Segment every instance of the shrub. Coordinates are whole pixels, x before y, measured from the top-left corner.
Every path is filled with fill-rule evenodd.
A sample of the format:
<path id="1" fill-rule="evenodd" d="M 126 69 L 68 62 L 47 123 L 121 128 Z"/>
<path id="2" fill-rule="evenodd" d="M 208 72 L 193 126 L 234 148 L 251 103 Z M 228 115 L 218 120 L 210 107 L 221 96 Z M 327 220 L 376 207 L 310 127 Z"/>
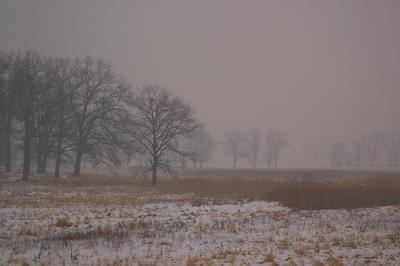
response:
<path id="1" fill-rule="evenodd" d="M 69 218 L 63 217 L 65 218 L 61 218 L 57 219 L 56 223 L 55 224 L 56 227 L 68 227 L 72 226 L 72 223 L 67 219 Z"/>

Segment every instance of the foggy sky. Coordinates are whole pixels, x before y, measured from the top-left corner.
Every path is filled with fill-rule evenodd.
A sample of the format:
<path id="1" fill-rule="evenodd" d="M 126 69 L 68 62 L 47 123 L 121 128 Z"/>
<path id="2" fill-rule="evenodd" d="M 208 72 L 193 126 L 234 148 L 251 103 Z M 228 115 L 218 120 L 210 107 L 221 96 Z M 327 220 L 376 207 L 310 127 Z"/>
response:
<path id="1" fill-rule="evenodd" d="M 136 87 L 146 84 L 164 86 L 175 92 L 195 108 L 197 116 L 217 140 L 221 140 L 226 130 L 259 128 L 265 132 L 269 129 L 279 128 L 287 133 L 291 147 L 282 157 L 282 166 L 289 167 L 309 166 L 305 151 L 305 144 L 312 141 L 329 140 L 347 141 L 364 133 L 386 130 L 400 130 L 400 1 L 394 0 L 336 0 L 326 1 L 286 0 L 266 1 L 203 0 L 115 1 L 103 0 L 69 1 L 0 0 L 0 51 L 36 48 L 46 55 L 75 57 L 88 55 L 103 58 L 112 63 L 117 72 L 126 78 Z M 213 165 L 230 165 L 230 161 L 219 154 L 213 158 Z"/>

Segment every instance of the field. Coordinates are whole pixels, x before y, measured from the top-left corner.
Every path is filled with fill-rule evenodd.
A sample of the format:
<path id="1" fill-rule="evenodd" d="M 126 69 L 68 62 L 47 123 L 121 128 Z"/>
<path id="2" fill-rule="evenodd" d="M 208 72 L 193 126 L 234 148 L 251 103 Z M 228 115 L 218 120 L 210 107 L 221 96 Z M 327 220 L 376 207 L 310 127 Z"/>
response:
<path id="1" fill-rule="evenodd" d="M 87 175 L 79 178 L 65 177 L 58 179 L 43 176 L 32 178 L 29 182 L 15 181 L 11 176 L 3 174 L 0 178 L 0 265 L 366 265 L 400 265 L 400 174 L 396 172 L 372 171 L 294 170 L 265 171 L 259 170 L 230 170 L 212 169 L 180 173 L 178 177 L 162 181 L 158 186 L 151 186 L 139 178 Z"/>

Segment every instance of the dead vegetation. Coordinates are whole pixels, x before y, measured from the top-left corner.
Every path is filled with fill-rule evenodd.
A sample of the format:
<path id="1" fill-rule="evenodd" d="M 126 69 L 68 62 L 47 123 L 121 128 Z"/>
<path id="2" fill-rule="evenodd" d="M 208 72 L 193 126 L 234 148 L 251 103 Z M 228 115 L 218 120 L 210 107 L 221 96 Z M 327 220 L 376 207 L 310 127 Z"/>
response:
<path id="1" fill-rule="evenodd" d="M 288 207 L 299 210 L 340 209 L 347 209 L 373 207 L 400 204 L 400 174 L 392 173 L 373 173 L 365 172 L 364 177 L 362 172 L 344 172 L 333 171 L 310 173 L 304 173 L 304 174 L 292 172 L 291 174 L 298 177 L 294 178 L 287 172 L 279 173 L 277 177 L 268 176 L 261 178 L 256 176 L 262 171 L 257 170 L 249 179 L 245 176 L 234 178 L 211 178 L 207 177 L 197 178 L 176 179 L 162 182 L 158 187 L 162 192 L 179 193 L 193 193 L 200 196 L 218 199 L 241 199 L 277 201 Z M 319 179 L 317 174 L 322 175 Z M 248 170 L 242 174 L 252 171 Z"/>

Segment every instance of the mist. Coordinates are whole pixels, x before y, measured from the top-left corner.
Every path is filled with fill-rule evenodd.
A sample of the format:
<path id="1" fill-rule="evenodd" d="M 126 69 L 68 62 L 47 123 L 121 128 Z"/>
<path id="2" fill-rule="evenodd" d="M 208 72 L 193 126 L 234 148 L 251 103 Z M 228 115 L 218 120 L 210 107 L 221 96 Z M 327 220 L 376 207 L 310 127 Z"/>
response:
<path id="1" fill-rule="evenodd" d="M 400 0 L 59 0 L 0 0 L 0 265 L 188 265 L 400 265 Z"/>
<path id="2" fill-rule="evenodd" d="M 281 155 L 280 167 L 331 167 L 324 150 L 318 163 L 313 163 L 308 150 L 311 143 L 322 142 L 328 147 L 331 142 L 349 142 L 364 135 L 400 130 L 398 101 L 400 97 L 400 34 L 398 28 L 400 24 L 400 3 L 396 1 L 213 1 L 41 1 L 16 1 L 0 2 L 0 49 L 5 52 L 18 49 L 36 49 L 47 55 L 74 58 L 88 56 L 102 58 L 113 65 L 117 73 L 124 77 L 136 88 L 149 84 L 167 88 L 190 104 L 196 110 L 196 116 L 219 144 L 227 131 L 239 129 L 245 133 L 252 128 L 260 129 L 263 138 L 271 130 L 278 129 L 286 134 L 290 145 Z M 231 167 L 231 158 L 219 147 L 207 164 L 216 167 Z M 238 167 L 250 167 L 246 161 L 241 160 Z M 261 155 L 257 166 L 265 166 Z"/>

